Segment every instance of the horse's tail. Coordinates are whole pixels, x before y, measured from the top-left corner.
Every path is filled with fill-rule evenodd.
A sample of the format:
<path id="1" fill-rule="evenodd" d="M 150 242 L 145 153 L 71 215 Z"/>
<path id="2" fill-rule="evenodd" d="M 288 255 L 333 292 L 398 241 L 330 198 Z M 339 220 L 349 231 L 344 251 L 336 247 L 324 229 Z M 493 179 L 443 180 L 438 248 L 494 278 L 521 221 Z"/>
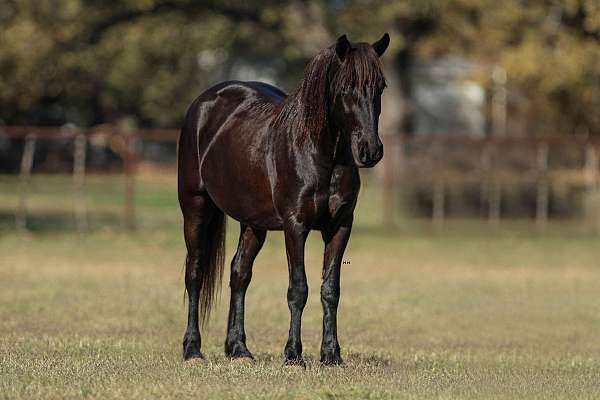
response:
<path id="1" fill-rule="evenodd" d="M 220 291 L 224 267 L 225 251 L 226 221 L 226 216 L 221 210 L 217 209 L 213 215 L 206 229 L 201 233 L 202 249 L 200 274 L 200 291 L 199 306 L 200 320 L 203 327 L 207 325 L 212 307 Z M 186 269 L 194 267 L 189 264 L 189 257 L 186 257 Z"/>

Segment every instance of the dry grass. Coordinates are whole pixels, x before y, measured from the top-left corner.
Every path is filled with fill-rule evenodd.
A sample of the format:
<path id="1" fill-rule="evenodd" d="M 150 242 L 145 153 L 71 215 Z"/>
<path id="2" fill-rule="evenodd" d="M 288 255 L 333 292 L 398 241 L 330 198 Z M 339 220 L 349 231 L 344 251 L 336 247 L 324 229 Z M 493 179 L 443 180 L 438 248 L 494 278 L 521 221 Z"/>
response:
<path id="1" fill-rule="evenodd" d="M 139 201 L 142 227 L 132 235 L 111 224 L 80 237 L 67 228 L 34 220 L 34 233 L 16 236 L 6 222 L 0 236 L 0 398 L 91 398 L 112 399 L 159 398 L 285 399 L 406 398 L 600 398 L 600 248 L 598 238 L 574 226 L 551 226 L 549 233 L 539 236 L 519 224 L 503 226 L 494 231 L 474 224 L 453 224 L 436 233 L 416 224 L 390 231 L 377 229 L 375 199 L 366 191 L 359 205 L 358 222 L 345 258 L 352 264 L 344 267 L 340 311 L 340 340 L 346 364 L 340 368 L 322 368 L 318 362 L 321 327 L 319 292 L 321 245 L 316 234 L 309 239 L 307 266 L 311 291 L 303 322 L 303 337 L 308 369 L 286 368 L 281 365 L 289 318 L 285 300 L 287 273 L 281 233 L 272 233 L 258 258 L 247 300 L 248 347 L 256 354 L 256 363 L 232 363 L 224 358 L 222 349 L 228 300 L 226 284 L 219 308 L 202 340 L 206 361 L 186 363 L 180 361 L 181 341 L 185 325 L 182 274 L 183 248 L 178 214 L 171 180 L 142 180 Z M 62 190 L 58 178 L 50 178 L 51 190 L 41 186 L 33 205 L 43 217 L 45 209 L 61 208 L 52 199 L 60 198 Z M 232 255 L 238 228 L 230 221 L 228 256 Z M 0 204 L 7 208 L 15 199 L 3 186 Z M 93 198 L 110 206 L 112 196 Z"/>

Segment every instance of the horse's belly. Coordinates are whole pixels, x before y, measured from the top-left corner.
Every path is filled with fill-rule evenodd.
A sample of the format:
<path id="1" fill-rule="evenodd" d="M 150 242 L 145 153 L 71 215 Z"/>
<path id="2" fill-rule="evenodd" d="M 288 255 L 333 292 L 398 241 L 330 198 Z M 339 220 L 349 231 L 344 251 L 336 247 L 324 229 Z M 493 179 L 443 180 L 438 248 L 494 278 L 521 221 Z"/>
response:
<path id="1" fill-rule="evenodd" d="M 260 133 L 252 132 L 223 132 L 208 149 L 201 166 L 202 179 L 209 194 L 218 207 L 228 215 L 242 223 L 261 229 L 277 230 L 282 228 L 282 223 L 275 210 L 273 204 L 270 181 L 268 175 L 264 153 L 265 147 L 261 140 Z"/>

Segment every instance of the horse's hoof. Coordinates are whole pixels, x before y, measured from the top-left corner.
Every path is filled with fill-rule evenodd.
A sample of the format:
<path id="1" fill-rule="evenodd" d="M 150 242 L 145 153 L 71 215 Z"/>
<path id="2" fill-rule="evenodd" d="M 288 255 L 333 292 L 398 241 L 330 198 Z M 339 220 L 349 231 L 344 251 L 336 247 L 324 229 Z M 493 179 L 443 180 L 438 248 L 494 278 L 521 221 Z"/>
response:
<path id="1" fill-rule="evenodd" d="M 202 353 L 198 351 L 199 352 L 190 352 L 188 353 L 184 352 L 183 355 L 183 361 L 186 362 L 196 360 L 203 360 L 204 358 L 203 354 Z"/>
<path id="2" fill-rule="evenodd" d="M 241 343 L 230 345 L 225 344 L 225 355 L 231 359 L 247 359 L 254 360 L 252 353 L 248 350 L 245 344 Z"/>
<path id="3" fill-rule="evenodd" d="M 195 340 L 193 339 L 189 340 L 186 338 L 183 343 L 183 360 L 186 361 L 194 359 L 203 359 L 204 357 L 200 350 L 200 344 L 199 340 Z"/>
<path id="4" fill-rule="evenodd" d="M 228 357 L 232 360 L 245 360 L 254 361 L 254 358 L 252 354 L 247 350 L 243 351 L 240 351 L 234 352 L 231 354 L 227 354 Z"/>
<path id="5" fill-rule="evenodd" d="M 302 357 L 301 352 L 301 346 L 295 347 L 291 346 L 287 344 L 284 350 L 284 366 L 299 366 L 306 369 L 306 364 Z"/>
<path id="6" fill-rule="evenodd" d="M 339 353 L 322 353 L 320 362 L 324 365 L 327 366 L 339 366 L 343 364 L 343 361 Z"/>

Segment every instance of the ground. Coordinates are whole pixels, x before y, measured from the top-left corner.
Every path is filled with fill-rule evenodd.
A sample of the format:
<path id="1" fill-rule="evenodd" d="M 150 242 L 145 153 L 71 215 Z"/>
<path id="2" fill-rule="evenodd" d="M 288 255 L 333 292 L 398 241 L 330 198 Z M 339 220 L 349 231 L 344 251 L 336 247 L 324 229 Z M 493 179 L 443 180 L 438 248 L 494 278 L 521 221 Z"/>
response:
<path id="1" fill-rule="evenodd" d="M 130 234 L 118 224 L 121 180 L 93 176 L 89 181 L 90 233 L 76 234 L 70 217 L 71 192 L 69 179 L 41 176 L 33 180 L 31 232 L 16 234 L 10 212 L 17 199 L 14 179 L 0 179 L 0 398 L 19 399 L 91 398 L 106 399 L 179 398 L 213 399 L 338 399 L 589 398 L 600 398 L 600 239 L 580 222 L 552 223 L 543 234 L 526 222 L 511 222 L 492 227 L 480 222 L 452 222 L 435 230 L 425 221 L 399 220 L 397 228 L 380 228 L 376 192 L 367 188 L 360 197 L 355 227 L 343 266 L 339 327 L 344 367 L 322 367 L 318 362 L 322 314 L 319 296 L 322 245 L 316 233 L 309 238 L 307 260 L 310 294 L 303 320 L 303 338 L 307 369 L 281 366 L 289 319 L 286 301 L 287 275 L 282 233 L 270 233 L 264 249 L 258 257 L 247 299 L 247 343 L 256 356 L 256 363 L 231 362 L 222 355 L 229 290 L 225 281 L 219 306 L 203 336 L 204 361 L 181 362 L 181 342 L 185 326 L 183 271 L 184 251 L 173 176 L 140 178 L 138 188 L 138 230 Z M 231 258 L 238 232 L 238 225 L 230 219 L 227 254 Z"/>

